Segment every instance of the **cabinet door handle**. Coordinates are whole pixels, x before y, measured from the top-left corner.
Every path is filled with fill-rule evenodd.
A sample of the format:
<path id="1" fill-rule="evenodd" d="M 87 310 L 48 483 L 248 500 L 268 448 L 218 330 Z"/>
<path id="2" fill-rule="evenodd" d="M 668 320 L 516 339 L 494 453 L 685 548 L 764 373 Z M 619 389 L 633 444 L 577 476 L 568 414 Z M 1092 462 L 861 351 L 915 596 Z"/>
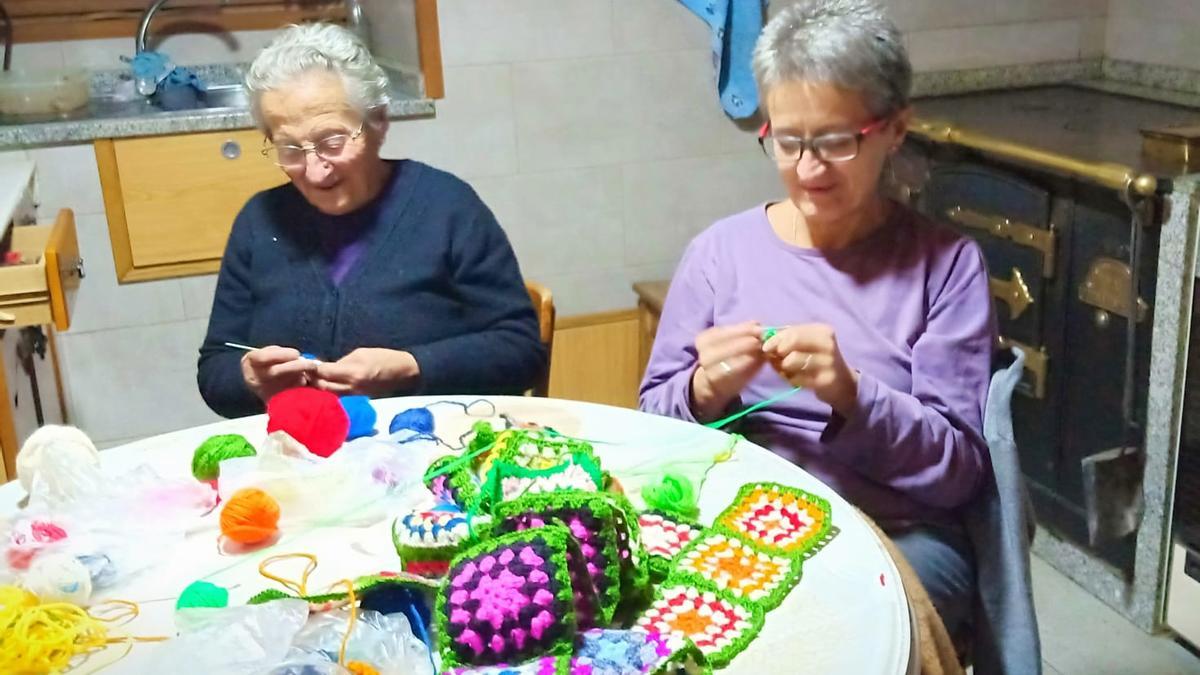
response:
<path id="1" fill-rule="evenodd" d="M 242 150 L 238 141 L 232 140 L 226 140 L 221 146 L 220 150 L 223 157 L 230 160 L 238 159 L 241 155 Z"/>
<path id="2" fill-rule="evenodd" d="M 1043 259 L 1043 276 L 1051 279 L 1054 275 L 1056 238 L 1054 230 L 1046 230 L 1000 216 L 984 213 L 956 205 L 946 210 L 945 215 L 948 219 L 964 227 L 987 232 L 996 237 L 1012 241 L 1018 245 L 1040 251 Z"/>
<path id="3" fill-rule="evenodd" d="M 1027 308 L 1035 303 L 1034 299 L 1028 288 L 1020 271 L 1014 267 L 1009 281 L 990 276 L 989 283 L 992 295 L 999 300 L 1004 302 L 1008 306 L 1010 319 L 1015 320 L 1021 316 Z"/>

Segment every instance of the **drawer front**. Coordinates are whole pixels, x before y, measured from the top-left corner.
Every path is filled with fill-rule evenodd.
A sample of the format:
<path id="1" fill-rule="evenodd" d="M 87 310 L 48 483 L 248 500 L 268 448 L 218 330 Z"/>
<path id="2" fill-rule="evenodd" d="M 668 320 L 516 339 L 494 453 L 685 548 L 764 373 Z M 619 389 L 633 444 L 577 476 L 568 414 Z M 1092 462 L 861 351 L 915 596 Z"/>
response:
<path id="1" fill-rule="evenodd" d="M 122 209 L 132 264 L 141 267 L 220 259 L 234 218 L 248 199 L 257 192 L 286 182 L 286 177 L 272 161 L 261 153 L 263 137 L 258 131 L 244 130 L 112 141 L 116 175 L 101 175 L 109 195 L 115 181 L 120 205 L 106 203 L 112 228 L 115 207 Z"/>
<path id="2" fill-rule="evenodd" d="M 17 226 L 12 229 L 12 249 L 22 253 L 27 263 L 0 267 L 0 328 L 52 324 L 61 331 L 69 327 L 69 299 L 83 272 L 76 235 L 73 213 L 63 208 L 53 224 Z"/>

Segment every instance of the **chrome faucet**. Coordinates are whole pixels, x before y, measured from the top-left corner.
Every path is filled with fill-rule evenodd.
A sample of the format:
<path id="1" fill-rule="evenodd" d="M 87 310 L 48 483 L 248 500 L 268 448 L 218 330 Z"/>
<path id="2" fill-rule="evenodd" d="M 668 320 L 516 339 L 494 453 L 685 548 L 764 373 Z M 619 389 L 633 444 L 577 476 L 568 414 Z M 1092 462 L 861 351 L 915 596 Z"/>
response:
<path id="1" fill-rule="evenodd" d="M 150 4 L 141 17 L 136 38 L 136 54 L 140 54 L 146 50 L 147 35 L 150 23 L 154 15 L 168 0 L 156 0 Z"/>

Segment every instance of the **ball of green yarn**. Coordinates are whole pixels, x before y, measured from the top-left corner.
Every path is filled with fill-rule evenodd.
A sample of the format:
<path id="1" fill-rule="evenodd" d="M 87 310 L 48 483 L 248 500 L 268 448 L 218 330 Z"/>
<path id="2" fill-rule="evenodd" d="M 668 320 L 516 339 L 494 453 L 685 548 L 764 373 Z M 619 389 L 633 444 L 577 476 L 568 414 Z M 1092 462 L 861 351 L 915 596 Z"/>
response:
<path id="1" fill-rule="evenodd" d="M 671 472 L 665 472 L 659 481 L 642 489 L 642 497 L 648 509 L 690 520 L 694 520 L 699 514 L 698 500 L 695 489 L 691 481 L 685 476 Z"/>
<path id="2" fill-rule="evenodd" d="M 205 581 L 195 581 L 184 589 L 176 604 L 176 609 L 195 608 L 223 608 L 227 606 L 229 601 L 229 593 L 227 589 Z"/>
<path id="3" fill-rule="evenodd" d="M 256 450 L 244 437 L 238 434 L 214 435 L 205 441 L 195 450 L 192 461 L 192 473 L 197 480 L 205 481 L 217 479 L 219 473 L 219 463 L 226 459 L 256 455 Z"/>

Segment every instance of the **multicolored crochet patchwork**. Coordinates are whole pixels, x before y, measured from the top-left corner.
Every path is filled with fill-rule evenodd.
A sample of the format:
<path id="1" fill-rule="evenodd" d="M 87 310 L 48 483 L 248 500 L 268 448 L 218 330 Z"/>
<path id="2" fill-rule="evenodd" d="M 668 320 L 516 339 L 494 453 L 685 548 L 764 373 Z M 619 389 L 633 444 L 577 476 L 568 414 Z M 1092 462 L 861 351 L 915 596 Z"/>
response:
<path id="1" fill-rule="evenodd" d="M 447 473 L 438 473 L 461 459 L 457 456 L 447 455 L 434 460 L 427 469 L 425 483 L 427 488 L 439 502 L 456 506 L 464 510 L 470 509 L 479 499 L 479 485 L 468 467 L 464 465 L 458 466 Z"/>
<path id="2" fill-rule="evenodd" d="M 657 512 L 642 512 L 638 518 L 641 546 L 648 559 L 648 564 L 652 577 L 660 581 L 666 577 L 670 570 L 672 561 L 681 550 L 699 536 L 705 530 L 700 525 Z"/>
<path id="3" fill-rule="evenodd" d="M 505 460 L 498 460 L 492 464 L 483 487 L 485 503 L 494 504 L 519 498 L 524 495 L 566 490 L 599 491 L 603 484 L 603 475 L 595 459 L 589 454 L 577 453 L 564 461 L 546 468 L 530 468 Z"/>
<path id="4" fill-rule="evenodd" d="M 480 528 L 486 529 L 491 519 L 488 515 L 469 515 L 456 509 L 451 510 L 415 511 L 397 518 L 392 524 L 392 537 L 395 548 L 401 559 L 402 568 L 407 572 L 428 577 L 440 577 L 446 574 L 451 559 L 467 542 L 481 534 Z"/>
<path id="5" fill-rule="evenodd" d="M 566 528 L 555 524 L 494 537 L 469 548 L 454 559 L 437 600 L 438 647 L 446 668 L 518 663 L 543 655 L 560 656 L 572 654 L 577 626 L 576 600 L 579 593 L 569 563 L 568 552 L 575 544 Z"/>
<path id="6" fill-rule="evenodd" d="M 767 611 L 776 608 L 798 581 L 801 573 L 801 559 L 765 552 L 740 539 L 718 532 L 712 532 L 696 540 L 683 550 L 676 560 L 674 571 L 669 578 L 675 581 L 685 581 L 690 577 L 710 583 L 720 591 L 728 591 L 734 599 L 755 603 Z"/>
<path id="7" fill-rule="evenodd" d="M 690 641 L 641 630 L 593 629 L 582 634 L 577 641 L 575 655 L 571 662 L 571 675 L 646 675 L 660 673 L 676 673 L 681 670 L 695 672 L 703 669 L 703 658 Z"/>
<path id="8" fill-rule="evenodd" d="M 637 621 L 638 626 L 648 631 L 675 638 L 690 640 L 714 668 L 724 667 L 760 633 L 764 620 L 764 610 L 756 604 L 739 602 L 715 591 L 698 589 L 691 585 L 673 583 L 670 579 L 661 588 L 653 604 Z"/>
<path id="9" fill-rule="evenodd" d="M 531 661 L 513 666 L 502 664 L 492 666 L 466 667 L 455 668 L 443 671 L 445 675 L 574 675 L 571 671 L 570 666 L 571 658 L 567 656 L 548 656 L 535 659 Z"/>
<path id="10" fill-rule="evenodd" d="M 618 546 L 618 537 L 623 517 L 604 494 L 594 492 L 565 491 L 529 495 L 513 501 L 498 504 L 494 512 L 499 531 L 515 531 L 542 527 L 551 523 L 560 523 L 567 528 L 579 545 L 582 560 L 599 601 L 598 613 L 595 620 L 600 624 L 609 624 L 622 597 L 622 566 L 632 564 L 627 553 L 623 559 Z"/>
<path id="11" fill-rule="evenodd" d="M 772 483 L 753 483 L 742 486 L 733 503 L 718 516 L 713 527 L 743 538 L 764 552 L 803 559 L 809 558 L 827 544 L 838 532 L 831 524 L 829 503 L 824 499 L 800 489 Z"/>
<path id="12" fill-rule="evenodd" d="M 703 656 L 690 641 L 661 635 L 643 630 L 591 629 L 577 636 L 574 657 L 544 657 L 514 666 L 505 665 L 459 668 L 447 671 L 448 675 L 672 675 L 712 672 L 706 666 Z"/>

